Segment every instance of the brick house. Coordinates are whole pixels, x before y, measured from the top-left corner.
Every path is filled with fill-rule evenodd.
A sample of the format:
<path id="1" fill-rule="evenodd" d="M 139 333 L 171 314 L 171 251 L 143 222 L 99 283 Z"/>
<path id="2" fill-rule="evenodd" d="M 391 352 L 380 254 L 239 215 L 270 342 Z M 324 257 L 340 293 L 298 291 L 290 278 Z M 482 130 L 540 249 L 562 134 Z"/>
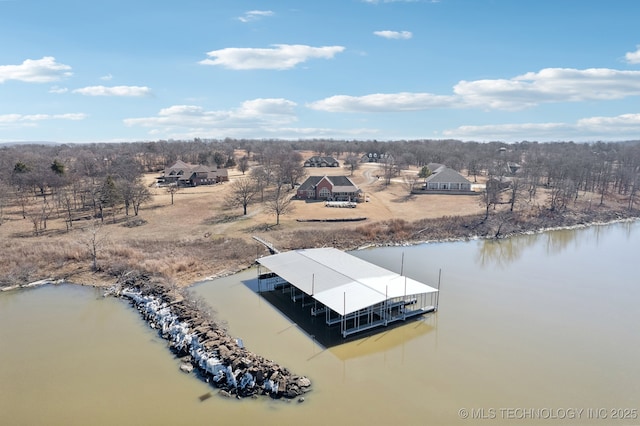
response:
<path id="1" fill-rule="evenodd" d="M 358 201 L 361 191 L 347 176 L 310 176 L 298 187 L 296 195 L 299 199 L 327 200 L 340 201 Z"/>

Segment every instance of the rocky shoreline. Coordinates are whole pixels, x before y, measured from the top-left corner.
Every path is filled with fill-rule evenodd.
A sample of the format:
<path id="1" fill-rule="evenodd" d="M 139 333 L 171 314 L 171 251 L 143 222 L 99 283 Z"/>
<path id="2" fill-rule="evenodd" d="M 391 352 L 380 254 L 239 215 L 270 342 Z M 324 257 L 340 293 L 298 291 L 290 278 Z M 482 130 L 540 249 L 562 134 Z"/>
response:
<path id="1" fill-rule="evenodd" d="M 147 323 L 167 341 L 170 348 L 182 361 L 181 370 L 188 373 L 195 371 L 200 378 L 218 388 L 220 396 L 243 398 L 264 395 L 277 399 L 282 398 L 290 400 L 297 398 L 298 402 L 304 401 L 303 395 L 311 389 L 311 381 L 306 377 L 297 375 L 273 361 L 264 358 L 247 350 L 240 341 L 230 336 L 211 319 L 208 314 L 184 293 L 160 285 L 148 286 L 136 282 L 140 277 L 129 279 L 111 288 L 107 294 L 125 298 L 136 308 Z"/>

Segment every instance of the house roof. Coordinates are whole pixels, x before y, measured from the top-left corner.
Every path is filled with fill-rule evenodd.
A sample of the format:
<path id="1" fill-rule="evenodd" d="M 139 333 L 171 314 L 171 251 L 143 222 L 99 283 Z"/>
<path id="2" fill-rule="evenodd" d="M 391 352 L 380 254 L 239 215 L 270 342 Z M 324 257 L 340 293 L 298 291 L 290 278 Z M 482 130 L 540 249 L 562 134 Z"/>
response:
<path id="1" fill-rule="evenodd" d="M 165 169 L 165 173 L 183 170 L 191 170 L 192 166 L 192 165 L 180 160 L 177 160 L 173 165 Z"/>
<path id="2" fill-rule="evenodd" d="M 332 164 L 338 162 L 335 158 L 327 156 L 313 156 L 306 160 L 306 162 L 311 163 L 327 163 Z"/>
<path id="3" fill-rule="evenodd" d="M 427 166 L 429 170 L 433 173 L 434 173 L 439 169 L 443 167 L 447 167 L 445 165 L 438 163 L 428 163 Z"/>
<path id="4" fill-rule="evenodd" d="M 324 176 L 309 176 L 298 188 L 298 190 L 309 190 L 314 188 L 317 184 L 323 177 Z"/>
<path id="5" fill-rule="evenodd" d="M 450 168 L 444 166 L 439 168 L 431 175 L 426 179 L 426 182 L 431 183 L 463 183 L 470 184 L 470 181 L 456 171 Z"/>
<path id="6" fill-rule="evenodd" d="M 346 186 L 353 187 L 357 187 L 351 180 L 349 177 L 345 176 L 324 176 L 333 186 L 348 187 Z"/>
<path id="7" fill-rule="evenodd" d="M 184 175 L 190 175 L 194 173 L 211 173 L 215 174 L 220 171 L 214 166 L 196 165 L 185 162 L 181 160 L 177 160 L 172 166 L 168 167 L 164 170 L 164 174 L 168 176 L 177 174 L 178 172 L 182 171 Z"/>
<path id="8" fill-rule="evenodd" d="M 310 176 L 297 188 L 300 190 L 310 190 L 314 188 L 321 180 L 326 179 L 333 187 L 334 191 L 341 192 L 353 192 L 358 190 L 358 187 L 346 176 Z"/>
<path id="9" fill-rule="evenodd" d="M 300 290 L 341 315 L 345 315 L 393 298 L 437 292 L 438 290 L 432 287 L 365 261 L 357 257 L 333 248 L 319 248 L 290 251 L 260 258 L 257 261 Z"/>
<path id="10" fill-rule="evenodd" d="M 212 171 L 210 167 L 202 165 L 198 165 L 196 166 L 192 166 L 192 168 L 191 170 L 195 172 L 208 172 Z"/>

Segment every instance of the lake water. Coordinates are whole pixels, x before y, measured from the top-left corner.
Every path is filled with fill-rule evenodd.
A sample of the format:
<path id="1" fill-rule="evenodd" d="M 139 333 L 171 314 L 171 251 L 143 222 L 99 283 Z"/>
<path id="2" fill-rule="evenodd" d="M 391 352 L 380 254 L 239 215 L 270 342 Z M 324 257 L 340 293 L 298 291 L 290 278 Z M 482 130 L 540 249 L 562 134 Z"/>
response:
<path id="1" fill-rule="evenodd" d="M 624 223 L 515 237 L 509 240 L 425 244 L 417 246 L 364 250 L 353 254 L 372 262 L 435 286 L 440 276 L 440 311 L 416 321 L 341 345 L 325 349 L 252 290 L 256 276 L 255 270 L 194 286 L 193 291 L 205 298 L 227 324 L 231 335 L 242 338 L 248 348 L 312 379 L 313 389 L 303 404 L 266 399 L 236 400 L 217 397 L 215 388 L 179 371 L 179 363 L 161 340 L 124 301 L 102 297 L 98 290 L 68 284 L 0 294 L 0 425 L 45 425 L 310 424 L 436 424 L 637 424 L 640 405 L 640 308 L 640 282 L 637 263 L 640 250 L 640 223 Z M 210 392 L 214 396 L 201 402 L 200 397 Z"/>

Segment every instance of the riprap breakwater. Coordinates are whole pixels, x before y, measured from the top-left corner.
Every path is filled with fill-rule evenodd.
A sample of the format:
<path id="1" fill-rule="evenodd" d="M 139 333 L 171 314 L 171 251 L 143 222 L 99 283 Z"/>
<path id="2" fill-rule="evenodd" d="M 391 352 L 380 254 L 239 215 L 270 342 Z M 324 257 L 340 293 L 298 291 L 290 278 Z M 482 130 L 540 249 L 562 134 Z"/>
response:
<path id="1" fill-rule="evenodd" d="M 117 295 L 129 299 L 152 328 L 157 329 L 160 335 L 167 340 L 170 348 L 183 362 L 182 371 L 190 371 L 192 366 L 202 379 L 221 389 L 221 394 L 228 396 L 246 397 L 264 395 L 274 398 L 298 398 L 298 401 L 303 401 L 302 395 L 310 390 L 311 383 L 308 378 L 291 373 L 288 369 L 249 351 L 235 339 L 230 336 L 191 301 L 178 292 L 170 291 L 161 286 L 145 287 L 128 286 L 113 292 Z"/>

